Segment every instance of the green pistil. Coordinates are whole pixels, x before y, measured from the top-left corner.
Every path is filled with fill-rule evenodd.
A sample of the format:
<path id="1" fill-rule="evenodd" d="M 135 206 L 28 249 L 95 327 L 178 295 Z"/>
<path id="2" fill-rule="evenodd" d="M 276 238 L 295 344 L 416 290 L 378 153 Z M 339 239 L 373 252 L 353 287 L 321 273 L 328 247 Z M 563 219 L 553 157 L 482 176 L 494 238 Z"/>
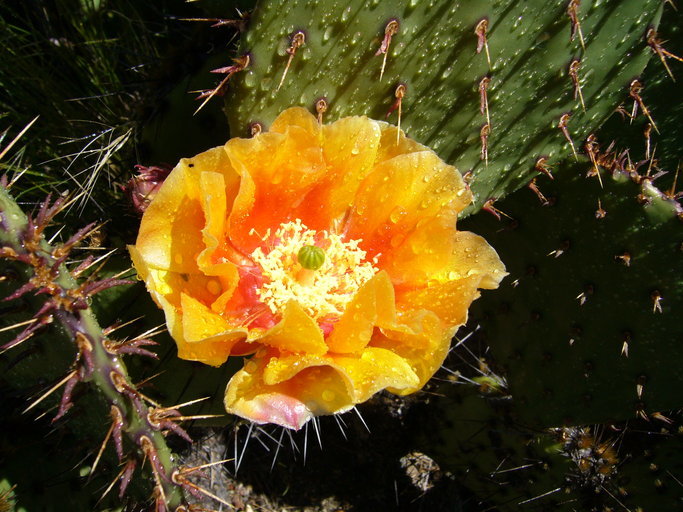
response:
<path id="1" fill-rule="evenodd" d="M 298 251 L 297 260 L 304 269 L 317 270 L 321 268 L 325 261 L 325 254 L 322 248 L 312 245 L 305 245 Z"/>

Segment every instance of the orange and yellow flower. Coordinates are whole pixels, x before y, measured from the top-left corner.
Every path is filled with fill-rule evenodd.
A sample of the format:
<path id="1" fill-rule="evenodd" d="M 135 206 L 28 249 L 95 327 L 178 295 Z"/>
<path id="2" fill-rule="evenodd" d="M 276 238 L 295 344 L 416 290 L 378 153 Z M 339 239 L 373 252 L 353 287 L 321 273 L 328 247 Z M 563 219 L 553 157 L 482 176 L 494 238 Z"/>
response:
<path id="1" fill-rule="evenodd" d="M 218 366 L 231 355 L 251 355 L 228 383 L 224 400 L 227 411 L 259 423 L 274 423 L 297 430 L 313 416 L 344 412 L 384 389 L 402 396 L 420 390 L 442 364 L 455 331 L 466 321 L 468 307 L 482 288 L 495 289 L 506 272 L 496 253 L 480 236 L 455 230 L 457 214 L 471 202 L 471 194 L 456 169 L 440 160 L 436 153 L 399 133 L 394 126 L 362 117 L 348 117 L 325 126 L 303 108 L 284 110 L 268 131 L 248 139 L 234 138 L 222 146 L 181 161 L 170 174 L 144 214 L 136 245 L 129 248 L 136 268 L 158 305 L 164 310 L 169 331 L 177 343 L 179 357 Z"/>

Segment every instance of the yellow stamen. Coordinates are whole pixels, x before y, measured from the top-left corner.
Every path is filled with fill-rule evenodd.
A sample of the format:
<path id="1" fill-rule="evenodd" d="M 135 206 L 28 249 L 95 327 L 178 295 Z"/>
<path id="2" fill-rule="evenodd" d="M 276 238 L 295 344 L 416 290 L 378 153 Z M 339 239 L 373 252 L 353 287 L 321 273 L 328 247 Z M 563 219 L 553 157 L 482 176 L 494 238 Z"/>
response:
<path id="1" fill-rule="evenodd" d="M 326 231 L 318 232 L 308 229 L 298 218 L 295 221 L 281 224 L 272 237 L 263 237 L 265 249 L 260 247 L 250 255 L 253 261 L 260 266 L 265 282 L 257 291 L 259 298 L 275 314 L 280 313 L 291 299 L 297 301 L 307 313 L 316 320 L 325 317 L 339 317 L 360 287 L 379 271 L 374 265 L 376 260 L 366 262 L 366 252 L 359 248 L 360 240 L 352 240 L 344 241 L 340 235 L 330 233 Z M 301 248 L 314 247 L 322 253 L 323 260 L 317 269 L 305 268 L 298 259 Z"/>

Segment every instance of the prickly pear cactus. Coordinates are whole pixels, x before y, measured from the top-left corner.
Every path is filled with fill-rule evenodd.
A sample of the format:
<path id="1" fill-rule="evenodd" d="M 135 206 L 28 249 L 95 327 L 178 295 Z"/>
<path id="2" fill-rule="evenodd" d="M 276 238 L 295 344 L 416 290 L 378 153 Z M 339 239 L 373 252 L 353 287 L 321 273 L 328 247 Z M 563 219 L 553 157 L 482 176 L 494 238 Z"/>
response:
<path id="1" fill-rule="evenodd" d="M 600 154 L 598 170 L 589 163 L 569 165 L 554 182 L 544 182 L 543 193 L 547 202 L 543 204 L 532 192 L 513 196 L 499 206 L 512 220 L 481 217 L 471 222 L 489 233 L 495 246 L 506 256 L 510 278 L 497 297 L 488 303 L 482 322 L 497 361 L 505 366 L 519 413 L 528 422 L 547 426 L 621 420 L 681 406 L 680 390 L 683 385 L 683 349 L 680 343 L 683 333 L 678 314 L 683 310 L 683 212 L 672 189 L 661 192 L 653 186 L 646 162 L 638 171 L 627 163 L 625 156 Z M 611 166 L 607 173 L 602 165 Z"/>
<path id="2" fill-rule="evenodd" d="M 0 186 L 0 262 L 4 280 L 10 280 L 16 289 L 3 300 L 10 305 L 28 294 L 35 295 L 41 304 L 37 311 L 31 311 L 27 320 L 3 327 L 3 334 L 8 331 L 12 333 L 0 346 L 0 355 L 24 346 L 46 325 L 59 322 L 72 345 L 75 358 L 67 373 L 26 407 L 25 412 L 29 412 L 60 389 L 61 396 L 53 422 L 66 417 L 73 406 L 78 386 L 90 386 L 98 390 L 108 409 L 99 419 L 99 425 L 110 425 L 92 469 L 96 466 L 109 440 L 113 443 L 119 462 L 125 466 L 114 482 L 120 479 L 120 497 L 124 494 L 142 457 L 150 460 L 157 511 L 179 506 L 184 502 L 183 489 L 184 477 L 173 461 L 164 436 L 170 432 L 188 437 L 184 430 L 167 418 L 181 415 L 176 409 L 163 407 L 142 395 L 131 381 L 122 358 L 125 353 L 157 357 L 145 347 L 156 343 L 144 337 L 118 341 L 108 335 L 116 328 L 101 329 L 89 305 L 92 296 L 111 287 L 127 284 L 125 280 L 114 278 L 99 279 L 94 269 L 99 263 L 91 253 L 71 269 L 66 265 L 75 247 L 97 228 L 91 224 L 79 230 L 64 243 L 53 247 L 44 240 L 45 231 L 56 215 L 69 206 L 67 196 L 61 196 L 53 202 L 48 197 L 34 216 L 27 217 L 6 191 L 6 182 Z M 6 374 L 18 361 L 1 361 Z M 129 453 L 129 443 L 135 448 Z"/>
<path id="3" fill-rule="evenodd" d="M 518 422 L 509 395 L 500 389 L 483 393 L 451 384 L 440 387 L 439 392 L 448 396 L 434 401 L 430 418 L 431 429 L 423 437 L 421 444 L 426 453 L 477 494 L 482 510 L 494 506 L 501 511 L 543 511 L 547 510 L 604 512 L 616 509 L 617 505 L 630 510 L 673 512 L 680 509 L 682 498 L 679 479 L 683 473 L 683 465 L 678 455 L 683 440 L 680 415 L 653 424 L 642 419 L 610 426 L 556 428 L 539 431 L 528 429 Z"/>
<path id="4" fill-rule="evenodd" d="M 223 72 L 230 75 L 232 91 L 227 97 L 226 110 L 233 135 L 246 136 L 253 123 L 269 124 L 284 107 L 295 105 L 316 109 L 327 118 L 362 114 L 399 123 L 408 135 L 436 150 L 444 159 L 470 175 L 477 208 L 516 189 L 552 162 L 580 150 L 581 141 L 607 118 L 644 67 L 650 53 L 645 40 L 646 29 L 658 23 L 661 1 L 625 2 L 614 0 L 591 4 L 578 1 L 528 2 L 421 2 L 404 0 L 392 2 L 288 2 L 287 14 L 283 14 L 280 2 L 261 1 L 253 13 L 250 28 L 240 42 L 240 58 Z"/>
<path id="5" fill-rule="evenodd" d="M 504 369 L 510 392 L 502 385 L 482 396 L 474 388 L 438 389 L 446 398 L 430 401 L 416 428 L 399 434 L 408 451 L 419 447 L 480 498 L 467 512 L 497 507 L 501 510 L 677 510 L 680 506 L 680 417 L 665 410 L 681 406 L 681 327 L 683 258 L 679 198 L 672 172 L 680 158 L 680 88 L 664 73 L 642 75 L 646 62 L 668 62 L 675 76 L 680 26 L 670 6 L 660 0 L 583 2 L 579 0 L 462 2 L 408 0 L 319 2 L 261 0 L 249 15 L 226 21 L 237 1 L 212 2 L 217 31 L 233 26 L 242 33 L 232 62 L 223 62 L 219 87 L 200 94 L 205 114 L 213 96 L 227 93 L 224 105 L 233 136 L 249 136 L 270 123 L 286 107 L 301 104 L 325 120 L 361 114 L 399 124 L 412 138 L 429 145 L 466 175 L 477 199 L 470 211 L 488 210 L 469 217 L 500 252 L 511 274 L 502 293 L 481 300 L 475 320 L 481 324 L 498 367 Z M 165 370 L 155 381 L 154 399 L 176 404 L 205 396 L 220 397 L 233 368 L 209 369 L 175 361 L 172 353 L 158 365 L 122 359 L 124 350 L 145 356 L 145 338 L 133 333 L 117 342 L 96 323 L 91 305 L 104 325 L 120 319 L 119 311 L 147 313 L 150 302 L 136 286 L 110 300 L 97 292 L 112 281 L 88 276 L 90 260 L 63 265 L 69 246 L 47 245 L 38 229 L 59 209 L 45 203 L 30 223 L 7 195 L 0 195 L 1 291 L 12 297 L 0 310 L 11 329 L 2 331 L 1 379 L 13 379 L 12 401 L 45 397 L 28 412 L 55 408 L 60 420 L 94 457 L 105 447 L 96 469 L 125 489 L 134 465 L 151 460 L 132 478 L 155 493 L 129 496 L 126 507 L 185 510 L 185 494 L 209 492 L 193 485 L 164 440 L 169 431 L 187 436 L 169 417 L 181 414 L 152 402 L 132 384 L 138 372 L 146 377 Z M 49 72 L 36 95 L 30 87 L 20 101 L 0 93 L 15 125 L 39 113 L 22 111 L 33 95 L 43 104 L 58 103 L 62 125 L 43 130 L 61 134 L 67 120 L 85 118 L 104 127 L 99 132 L 69 131 L 86 148 L 64 158 L 66 171 L 53 164 L 46 172 L 30 169 L 31 182 L 18 192 L 28 199 L 86 177 L 85 186 L 101 207 L 84 214 L 111 219 L 112 242 L 121 246 L 135 220 L 120 211 L 120 187 L 105 188 L 102 170 L 114 181 L 137 163 L 159 165 L 189 146 L 199 131 L 182 124 L 183 146 L 168 140 L 172 129 L 145 122 L 148 106 L 158 107 L 157 96 L 135 89 L 130 74 L 152 69 L 151 79 L 172 76 L 194 43 L 173 45 L 174 60 L 136 66 L 129 57 L 166 50 L 153 42 L 164 31 L 151 32 L 127 2 L 117 5 L 125 14 L 110 12 L 109 2 L 64 0 L 43 27 L 42 13 L 30 12 L 30 29 L 21 31 L 21 48 L 40 30 L 44 45 L 72 61 L 88 87 L 62 91 L 53 99 Z M 619 125 L 606 131 L 621 140 L 616 146 L 647 154 L 645 163 L 606 150 L 608 136 L 590 136 L 623 100 L 622 115 L 635 117 L 636 137 L 627 136 Z M 11 67 L 28 76 L 41 67 L 15 51 L 0 75 L 4 90 L 13 85 Z M 53 30 L 74 8 L 88 15 L 86 31 Z M 236 486 L 216 479 L 227 506 L 243 507 Z M 167 119 L 188 119 L 177 107 L 185 83 L 176 84 Z M 2 5 L 3 38 L 20 19 Z M 123 156 L 139 151 L 161 161 L 129 163 Z M 209 127 L 216 139 L 196 137 L 211 146 L 226 140 L 226 132 Z M 167 3 L 169 19 L 187 16 L 174 2 Z M 663 79 L 667 85 L 654 98 L 646 93 Z M 92 430 L 76 427 L 76 415 L 93 424 Z M 77 243 L 87 232 L 67 225 Z M 83 499 L 67 506 L 88 509 L 93 500 Z M 518 189 L 541 173 L 531 192 Z M 656 33 L 663 8 L 667 11 L 661 36 Z M 134 148 L 138 128 L 145 134 L 143 144 Z M 115 40 L 110 28 L 124 22 Z M 17 503 L 26 489 L 18 480 Z M 150 311 L 150 327 L 162 321 Z M 60 159 L 51 140 L 49 157 Z M 130 262 L 122 259 L 115 263 L 123 271 Z M 368 453 L 377 445 L 368 433 Z M 252 428 L 263 441 L 270 433 Z"/>

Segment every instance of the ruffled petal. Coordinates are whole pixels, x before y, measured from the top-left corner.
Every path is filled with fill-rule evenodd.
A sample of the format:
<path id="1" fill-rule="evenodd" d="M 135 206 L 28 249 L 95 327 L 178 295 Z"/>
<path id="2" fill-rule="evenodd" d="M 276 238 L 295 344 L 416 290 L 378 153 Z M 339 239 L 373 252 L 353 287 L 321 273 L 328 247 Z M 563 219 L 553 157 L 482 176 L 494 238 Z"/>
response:
<path id="1" fill-rule="evenodd" d="M 188 265 L 189 272 L 178 272 L 156 268 L 148 264 L 135 246 L 128 246 L 129 252 L 139 277 L 145 281 L 147 288 L 156 302 L 161 308 L 161 303 L 159 299 L 163 297 L 166 301 L 174 307 L 180 308 L 181 294 L 185 293 L 206 304 L 210 304 L 217 298 L 220 291 L 220 285 L 216 278 L 202 274 L 195 263 L 194 267 Z"/>
<path id="2" fill-rule="evenodd" d="M 380 390 L 387 388 L 398 390 L 414 389 L 419 384 L 419 378 L 408 362 L 390 350 L 376 347 L 368 347 L 358 357 L 293 355 L 250 360 L 245 364 L 245 368 L 233 376 L 226 390 L 225 405 L 228 411 L 259 423 L 274 423 L 290 428 L 298 429 L 313 416 L 345 412 L 358 403 L 364 402 Z"/>
<path id="3" fill-rule="evenodd" d="M 167 327 L 177 346 L 179 358 L 188 360 L 201 362 L 213 366 L 218 366 L 226 360 L 230 353 L 225 350 L 230 346 L 221 341 L 210 341 L 199 343 L 191 343 L 184 339 L 182 321 L 183 315 L 179 308 L 172 305 L 163 297 L 159 297 L 158 301 L 165 314 Z"/>
<path id="4" fill-rule="evenodd" d="M 459 326 L 466 323 L 468 308 L 475 299 L 479 297 L 478 286 L 481 281 L 481 276 L 471 276 L 460 280 L 441 282 L 433 282 L 422 288 L 397 291 L 397 302 L 408 305 L 411 310 L 419 310 L 424 309 L 434 312 L 446 326 Z"/>
<path id="5" fill-rule="evenodd" d="M 273 122 L 269 129 L 269 133 L 278 133 L 285 134 L 289 131 L 290 127 L 298 127 L 315 139 L 321 134 L 321 128 L 316 117 L 307 110 L 301 107 L 293 107 L 285 110 L 279 114 Z"/>
<path id="6" fill-rule="evenodd" d="M 400 155 L 432 150 L 410 138 L 406 137 L 404 132 L 395 126 L 381 121 L 377 122 L 381 132 L 380 142 L 375 163 L 376 165 Z M 399 132 L 398 137 L 397 143 L 397 132 Z"/>
<path id="7" fill-rule="evenodd" d="M 226 320 L 203 304 L 186 294 L 181 294 L 182 323 L 182 333 L 178 333 L 183 342 L 179 346 L 179 353 L 182 349 L 184 359 L 197 360 L 216 367 L 223 364 L 231 353 L 233 345 L 237 342 L 246 338 L 246 330 L 231 326 Z M 194 357 L 186 357 L 190 354 Z"/>
<path id="8" fill-rule="evenodd" d="M 259 338 L 258 342 L 287 352 L 304 353 L 316 355 L 325 353 L 327 349 L 320 327 L 303 309 L 296 301 L 289 301 L 284 309 L 281 321 Z"/>
<path id="9" fill-rule="evenodd" d="M 307 224 L 311 229 L 324 230 L 334 229 L 334 224 L 343 220 L 352 206 L 354 198 L 363 179 L 372 171 L 380 138 L 380 131 L 378 123 L 365 117 L 347 117 L 323 127 L 322 143 L 327 172 L 311 190 L 298 208 L 294 209 L 300 219 L 307 219 Z"/>
<path id="10" fill-rule="evenodd" d="M 317 230 L 329 229 L 336 220 L 344 217 L 352 202 L 361 181 L 373 168 L 380 137 L 379 123 L 364 117 L 348 117 L 321 128 L 314 116 L 302 108 L 292 108 L 283 112 L 274 122 L 269 132 L 258 135 L 250 139 L 234 139 L 228 142 L 226 149 L 235 167 L 244 179 L 230 219 L 230 239 L 246 253 L 250 253 L 260 242 L 260 236 L 269 229 L 273 230 L 283 222 L 299 219 L 310 228 Z"/>
<path id="11" fill-rule="evenodd" d="M 303 369 L 320 366 L 333 368 L 342 376 L 346 384 L 348 393 L 353 403 L 359 403 L 365 401 L 379 391 L 388 387 L 407 388 L 417 385 L 419 379 L 409 364 L 402 358 L 390 350 L 377 347 L 368 347 L 359 354 L 353 355 L 343 355 L 329 354 L 325 356 L 308 356 L 284 355 L 271 359 L 264 369 L 263 382 L 269 385 L 274 385 L 287 382 L 300 373 Z"/>
<path id="12" fill-rule="evenodd" d="M 443 323 L 437 315 L 431 311 L 423 309 L 409 311 L 399 314 L 397 323 L 376 333 L 370 343 L 375 347 L 383 348 L 399 356 L 408 363 L 415 373 L 418 379 L 413 387 L 387 387 L 388 391 L 401 395 L 409 394 L 421 389 L 440 367 L 448 354 L 451 340 L 457 328 L 445 328 Z"/>
<path id="13" fill-rule="evenodd" d="M 198 254 L 203 246 L 202 233 L 205 221 L 201 205 L 199 187 L 199 176 L 203 170 L 219 171 L 226 176 L 226 181 L 236 184 L 237 176 L 232 168 L 223 147 L 217 147 L 188 159 L 182 159 L 166 179 L 144 214 L 135 246 L 146 264 L 152 267 L 179 272 L 190 272 L 195 268 Z"/>
<path id="14" fill-rule="evenodd" d="M 158 306 L 162 308 L 165 314 L 167 326 L 178 347 L 178 356 L 184 359 L 198 361 L 215 366 L 224 363 L 236 342 L 245 337 L 244 331 L 228 336 L 225 331 L 225 321 L 205 306 L 216 300 L 220 285 L 216 279 L 199 273 L 197 269 L 191 274 L 158 269 L 148 266 L 135 246 L 130 246 L 129 250 L 135 267 L 140 277 L 145 279 L 147 287 Z M 243 346 L 238 353 L 251 353 L 255 349 L 245 350 Z M 222 338 L 212 339 L 217 334 L 224 334 Z M 186 338 L 188 329 L 191 342 Z M 200 329 L 205 331 L 198 335 Z"/>
<path id="15" fill-rule="evenodd" d="M 245 368 L 237 372 L 230 381 L 227 387 L 224 402 L 227 412 L 246 418 L 259 424 L 270 423 L 296 430 L 300 429 L 313 416 L 341 413 L 351 408 L 353 404 L 346 390 L 346 386 L 341 376 L 332 368 L 323 366 L 311 367 L 302 370 L 290 380 L 273 385 L 268 385 L 263 382 L 263 370 L 266 360 L 261 360 L 260 363 L 250 360 L 245 364 Z"/>
<path id="16" fill-rule="evenodd" d="M 410 234 L 383 259 L 384 268 L 388 271 L 398 288 L 418 288 L 435 281 L 443 282 L 457 280 L 476 275 L 480 277 L 478 288 L 494 289 L 507 274 L 497 254 L 483 238 L 470 232 L 457 231 L 455 227 L 455 217 L 453 212 L 448 211 L 420 222 L 417 229 Z"/>
<path id="17" fill-rule="evenodd" d="M 268 229 L 274 230 L 282 223 L 294 219 L 293 212 L 308 192 L 326 172 L 326 166 L 318 132 L 309 130 L 312 125 L 303 121 L 298 124 L 288 125 L 276 121 L 275 126 L 280 126 L 284 132 L 273 131 L 260 134 L 250 139 L 232 138 L 225 147 L 232 164 L 243 180 L 229 219 L 229 236 L 231 241 L 246 254 L 251 253 L 261 241 L 261 237 Z M 294 112 L 284 111 L 287 117 L 305 118 L 302 108 Z"/>
<path id="18" fill-rule="evenodd" d="M 375 275 L 360 288 L 353 299 L 347 306 L 345 312 L 336 323 L 326 341 L 330 352 L 341 354 L 361 352 L 369 342 L 373 334 L 376 325 L 393 321 L 394 303 L 393 287 L 387 273 L 382 271 Z"/>
<path id="19" fill-rule="evenodd" d="M 437 215 L 443 209 L 461 210 L 471 201 L 471 194 L 464 184 L 457 170 L 441 161 L 432 151 L 422 151 L 397 156 L 377 165 L 374 171 L 362 183 L 356 196 L 354 207 L 349 218 L 346 231 L 350 238 L 363 240 L 362 248 L 368 251 L 370 257 L 383 255 L 402 243 L 421 221 Z"/>

